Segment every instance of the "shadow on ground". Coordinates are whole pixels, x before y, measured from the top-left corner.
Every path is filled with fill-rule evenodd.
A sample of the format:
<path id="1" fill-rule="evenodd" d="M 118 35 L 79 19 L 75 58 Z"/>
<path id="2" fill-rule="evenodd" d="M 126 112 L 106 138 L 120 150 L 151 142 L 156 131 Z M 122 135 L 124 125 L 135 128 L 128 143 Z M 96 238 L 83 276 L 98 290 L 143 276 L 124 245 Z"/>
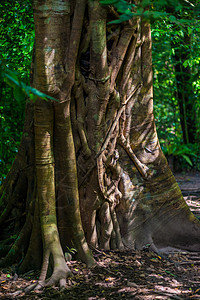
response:
<path id="1" fill-rule="evenodd" d="M 62 293 L 56 287 L 43 290 L 26 295 L 22 292 L 17 299 L 67 299 L 73 300 L 120 299 L 139 299 L 143 300 L 156 299 L 200 299 L 200 253 L 178 252 L 170 253 L 169 257 L 164 259 L 154 253 L 146 251 L 103 251 L 95 250 L 94 254 L 97 264 L 95 268 L 87 269 L 85 265 L 76 261 L 67 262 L 74 276 L 68 279 L 66 289 Z M 0 275 L 0 299 L 16 299 L 12 294 L 18 290 L 22 290 L 29 285 L 35 282 L 40 273 L 29 272 L 18 279 L 14 274 L 14 267 L 1 270 Z M 200 201 L 198 191 L 200 192 L 200 178 L 199 173 L 193 177 L 181 174 L 177 174 L 177 180 L 183 192 L 186 201 L 197 217 L 200 216 Z"/>

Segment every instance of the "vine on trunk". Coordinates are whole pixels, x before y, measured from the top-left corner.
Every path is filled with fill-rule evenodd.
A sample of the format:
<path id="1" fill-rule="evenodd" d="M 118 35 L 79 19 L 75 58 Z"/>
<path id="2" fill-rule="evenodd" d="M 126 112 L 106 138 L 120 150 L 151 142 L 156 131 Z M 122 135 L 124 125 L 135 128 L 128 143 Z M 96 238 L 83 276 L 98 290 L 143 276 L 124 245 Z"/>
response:
<path id="1" fill-rule="evenodd" d="M 141 249 L 149 244 L 154 251 L 164 251 L 166 246 L 195 250 L 199 250 L 200 238 L 200 224 L 187 207 L 160 147 L 154 122 L 153 107 L 151 44 L 150 24 L 138 17 L 131 21 L 116 25 L 107 23 L 117 16 L 115 11 L 109 7 L 102 7 L 98 1 L 76 1 L 46 0 L 44 6 L 42 1 L 34 0 L 34 11 L 36 38 L 33 85 L 43 92 L 57 98 L 58 102 L 45 102 L 38 99 L 34 105 L 34 118 L 32 104 L 28 102 L 23 137 L 18 154 L 11 170 L 1 190 L 2 208 L 0 219 L 2 226 L 2 252 L 6 255 L 0 264 L 19 262 L 18 270 L 24 272 L 30 268 L 42 268 L 41 275 L 38 283 L 27 290 L 36 289 L 58 283 L 63 287 L 70 272 L 64 258 L 64 252 L 71 247 L 76 248 L 78 257 L 90 267 L 95 264 L 90 248 L 117 249 Z M 16 210 L 21 217 L 21 221 L 13 215 Z M 19 237 L 5 239 L 11 234 Z"/>

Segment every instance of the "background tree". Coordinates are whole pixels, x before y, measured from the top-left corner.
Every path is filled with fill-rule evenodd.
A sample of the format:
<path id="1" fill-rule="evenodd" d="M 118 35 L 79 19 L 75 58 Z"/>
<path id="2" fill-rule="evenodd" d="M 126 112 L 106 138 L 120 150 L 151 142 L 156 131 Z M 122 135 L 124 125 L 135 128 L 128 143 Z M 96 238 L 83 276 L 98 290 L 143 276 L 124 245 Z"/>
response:
<path id="1" fill-rule="evenodd" d="M 6 64 L 13 72 L 17 71 L 24 83 L 30 84 L 29 79 L 32 52 L 34 40 L 34 31 L 32 7 L 31 1 L 23 1 L 17 2 L 1 1 L 0 6 L 0 33 L 1 37 L 0 44 L 0 60 Z M 1 131 L 0 160 L 0 184 L 6 176 L 15 157 L 20 141 L 23 128 L 24 117 L 25 95 L 17 96 L 19 90 L 11 87 L 3 80 L 0 81 L 0 111 Z"/>
<path id="2" fill-rule="evenodd" d="M 145 13 L 146 4 L 141 6 L 136 3 L 130 8 L 134 10 L 134 18 L 119 24 L 109 22 L 117 19 L 118 13 L 112 6 L 101 6 L 99 1 L 88 1 L 34 0 L 35 44 L 33 64 L 33 86 L 40 91 L 58 100 L 45 102 L 38 97 L 35 103 L 27 102 L 26 115 L 22 139 L 16 159 L 1 189 L 1 210 L 0 223 L 2 227 L 2 254 L 6 255 L 0 264 L 11 264 L 22 259 L 18 266 L 19 272 L 42 267 L 39 286 L 47 286 L 59 282 L 61 287 L 65 285 L 65 281 L 70 272 L 65 263 L 63 254 L 69 246 L 76 248 L 79 257 L 89 265 L 94 265 L 94 260 L 87 244 L 92 248 L 116 249 L 133 248 L 141 249 L 148 245 L 155 251 L 164 251 L 167 246 L 198 250 L 200 241 L 200 223 L 190 211 L 184 201 L 179 188 L 170 170 L 160 147 L 155 127 L 153 112 L 153 81 L 151 51 L 151 37 L 150 26 Z M 50 277 L 47 273 L 50 260 L 52 263 L 52 271 Z"/>
<path id="3" fill-rule="evenodd" d="M 199 8 L 195 1 L 189 3 L 182 1 L 181 9 L 176 5 L 167 5 L 167 12 L 174 14 L 153 23 L 153 50 L 154 72 L 154 100 L 156 122 L 161 144 L 165 154 L 177 157 L 176 163 L 175 167 L 179 169 L 190 168 L 199 170 L 198 134 L 199 112 L 199 103 L 198 99 L 199 91 L 199 49 L 197 40 L 199 39 L 199 22 L 198 18 Z M 163 102 L 159 101 L 161 95 L 165 95 Z M 168 136 L 166 139 L 166 131 Z M 187 145 L 183 144 L 187 141 Z M 163 49 L 163 43 L 165 46 Z"/>
<path id="4" fill-rule="evenodd" d="M 184 22 L 182 22 L 182 28 L 177 28 L 176 23 L 172 23 L 171 27 L 173 34 L 171 42 L 174 56 L 174 65 L 176 81 L 177 91 L 177 97 L 179 106 L 181 126 L 182 130 L 184 144 L 195 143 L 196 135 L 197 118 L 196 113 L 196 100 L 194 96 L 193 81 L 194 81 L 193 76 L 198 75 L 199 72 L 197 70 L 197 74 L 193 74 L 189 62 L 191 59 L 192 52 L 191 49 L 193 46 L 193 41 L 195 38 L 195 32 L 199 25 L 195 18 L 195 5 L 191 2 L 189 7 L 186 2 L 186 5 L 183 5 L 181 11 L 177 12 L 172 7 L 167 10 L 174 13 L 177 21 L 183 17 L 185 17 Z M 194 23 L 193 30 L 190 25 L 193 21 Z"/>

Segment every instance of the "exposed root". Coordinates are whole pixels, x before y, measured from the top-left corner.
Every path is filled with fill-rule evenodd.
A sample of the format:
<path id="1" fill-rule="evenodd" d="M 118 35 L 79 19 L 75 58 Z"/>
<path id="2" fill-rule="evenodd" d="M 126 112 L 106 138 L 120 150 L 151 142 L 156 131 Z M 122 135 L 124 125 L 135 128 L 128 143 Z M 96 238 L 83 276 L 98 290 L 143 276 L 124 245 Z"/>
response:
<path id="1" fill-rule="evenodd" d="M 105 201 L 101 208 L 99 213 L 99 217 L 101 225 L 100 242 L 100 246 L 102 249 L 109 250 L 110 248 L 110 240 L 113 229 L 113 225 L 110 213 L 110 210 L 109 203 Z"/>
<path id="2" fill-rule="evenodd" d="M 24 249 L 26 248 L 31 232 L 32 227 L 32 223 L 29 216 L 27 219 L 20 233 L 8 253 L 6 257 L 0 260 L 0 266 L 5 266 L 11 265 L 20 257 L 22 257 Z"/>
<path id="3" fill-rule="evenodd" d="M 55 268 L 51 277 L 45 280 L 40 280 L 40 279 L 35 283 L 30 285 L 24 289 L 23 290 L 19 290 L 13 293 L 9 293 L 11 294 L 8 296 L 15 297 L 20 295 L 23 293 L 28 294 L 33 291 L 37 291 L 51 286 L 59 286 L 61 290 L 64 290 L 66 286 L 66 278 L 67 278 L 73 275 L 65 263 L 64 265 L 56 267 Z"/>
<path id="4" fill-rule="evenodd" d="M 111 213 L 111 217 L 113 225 L 114 239 L 114 243 L 113 247 L 111 244 L 113 250 L 115 248 L 123 251 L 124 247 L 121 236 L 119 225 L 116 214 L 114 207 L 112 206 L 110 209 Z M 112 240 L 112 235 L 111 237 L 111 242 Z"/>

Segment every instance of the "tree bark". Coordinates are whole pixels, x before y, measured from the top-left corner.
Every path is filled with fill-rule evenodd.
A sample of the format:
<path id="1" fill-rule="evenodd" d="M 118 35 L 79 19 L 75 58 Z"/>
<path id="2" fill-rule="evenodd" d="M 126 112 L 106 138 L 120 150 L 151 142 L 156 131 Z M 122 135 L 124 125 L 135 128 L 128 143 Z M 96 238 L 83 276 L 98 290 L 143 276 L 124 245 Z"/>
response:
<path id="1" fill-rule="evenodd" d="M 174 177 L 160 148 L 155 126 L 153 112 L 153 90 L 151 50 L 151 33 L 149 23 L 139 18 L 119 25 L 107 25 L 116 15 L 110 7 L 102 7 L 98 1 L 88 1 L 34 0 L 34 11 L 36 38 L 34 74 L 34 86 L 57 99 L 56 102 L 38 99 L 34 105 L 34 127 L 29 119 L 33 132 L 29 130 L 22 140 L 22 146 L 26 137 L 31 145 L 26 151 L 21 146 L 19 153 L 2 189 L 2 213 L 0 217 L 4 230 L 3 241 L 6 236 L 5 217 L 12 225 L 12 213 L 15 207 L 11 199 L 16 196 L 16 202 L 26 199 L 26 207 L 21 212 L 26 214 L 20 227 L 23 234 L 25 220 L 31 228 L 24 238 L 27 243 L 23 255 L 20 251 L 20 238 L 16 241 L 2 263 L 7 262 L 17 243 L 18 257 L 26 256 L 20 266 L 21 273 L 30 267 L 38 267 L 42 261 L 42 269 L 40 279 L 40 286 L 47 286 L 59 282 L 61 287 L 65 285 L 66 278 L 70 273 L 64 260 L 64 252 L 71 247 L 76 248 L 79 258 L 90 266 L 95 264 L 90 248 L 117 249 L 142 249 L 148 244 L 156 252 L 165 251 L 168 246 L 198 251 L 200 243 L 200 223 L 193 215 L 185 203 Z M 53 271 L 50 278 L 46 279 L 50 255 L 53 259 Z M 22 164 L 26 170 L 32 163 L 31 173 L 19 172 Z M 38 257 L 29 263 L 34 249 Z M 9 234 L 20 233 L 11 227 Z M 43 246 L 43 259 L 41 259 L 41 239 Z M 16 260 L 12 254 L 12 263 Z M 15 194 L 18 185 L 19 193 Z M 27 181 L 22 180 L 26 175 Z"/>

